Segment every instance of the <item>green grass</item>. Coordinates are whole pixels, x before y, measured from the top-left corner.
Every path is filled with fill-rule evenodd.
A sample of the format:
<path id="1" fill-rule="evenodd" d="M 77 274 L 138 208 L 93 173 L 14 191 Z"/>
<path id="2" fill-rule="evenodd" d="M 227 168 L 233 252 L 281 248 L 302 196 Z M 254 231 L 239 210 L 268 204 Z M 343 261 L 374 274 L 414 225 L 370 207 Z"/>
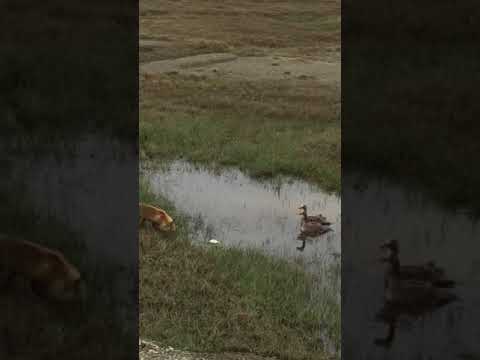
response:
<path id="1" fill-rule="evenodd" d="M 156 204 L 167 210 L 177 222 L 178 230 L 176 234 L 165 236 L 144 228 L 140 233 L 140 337 L 146 337 L 164 344 L 192 351 L 207 352 L 238 351 L 277 356 L 281 359 L 320 359 L 327 358 L 322 336 L 327 335 L 339 349 L 340 341 L 340 307 L 338 299 L 339 286 L 323 287 L 318 286 L 319 279 L 305 273 L 301 265 L 267 256 L 257 251 L 218 247 L 206 247 L 192 244 L 189 239 L 188 221 L 163 199 L 156 199 L 142 183 L 141 200 Z M 324 270 L 324 277 L 333 276 L 332 271 L 338 275 L 339 267 Z"/>
<path id="2" fill-rule="evenodd" d="M 214 164 L 222 166 L 235 166 L 255 177 L 262 176 L 290 175 L 312 181 L 329 191 L 340 191 L 340 156 L 341 128 L 335 91 L 308 82 L 293 89 L 284 82 L 266 82 L 261 84 L 241 83 L 230 84 L 222 82 L 173 76 L 160 81 L 160 85 L 144 85 L 140 118 L 140 145 L 142 158 L 169 160 L 182 158 L 195 162 Z"/>

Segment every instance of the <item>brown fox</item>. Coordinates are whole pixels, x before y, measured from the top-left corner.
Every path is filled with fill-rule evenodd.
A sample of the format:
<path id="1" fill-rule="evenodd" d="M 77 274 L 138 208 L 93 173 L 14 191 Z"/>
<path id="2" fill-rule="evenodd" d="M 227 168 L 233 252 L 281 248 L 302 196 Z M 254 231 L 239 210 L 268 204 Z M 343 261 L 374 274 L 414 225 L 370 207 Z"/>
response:
<path id="1" fill-rule="evenodd" d="M 32 289 L 37 296 L 59 301 L 64 301 L 81 300 L 85 298 L 85 288 L 78 270 L 73 265 L 69 263 L 61 253 L 28 241 L 11 239 L 4 236 L 0 236 L 0 264 L 1 270 L 7 271 L 7 283 L 11 282 L 15 276 L 20 275 L 30 282 Z"/>
<path id="2" fill-rule="evenodd" d="M 140 216 L 140 225 L 142 225 L 145 221 L 149 221 L 156 230 L 165 231 L 175 231 L 176 227 L 174 222 L 172 218 L 163 210 L 155 207 L 151 205 L 141 203 L 139 204 Z"/>

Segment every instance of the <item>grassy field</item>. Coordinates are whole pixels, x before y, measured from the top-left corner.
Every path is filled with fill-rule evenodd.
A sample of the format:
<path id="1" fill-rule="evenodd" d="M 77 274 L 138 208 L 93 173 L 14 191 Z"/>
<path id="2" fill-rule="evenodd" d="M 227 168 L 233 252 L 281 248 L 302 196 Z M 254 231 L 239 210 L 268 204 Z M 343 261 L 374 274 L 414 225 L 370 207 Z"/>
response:
<path id="1" fill-rule="evenodd" d="M 256 55 L 267 54 L 279 49 L 282 53 L 300 56 L 316 56 L 333 53 L 336 57 L 340 48 L 340 1 L 336 0 L 319 1 L 315 0 L 276 0 L 266 1 L 242 0 L 241 2 L 233 0 L 222 0 L 199 1 L 191 0 L 179 2 L 174 0 L 141 0 L 140 5 L 140 40 L 156 40 L 165 45 L 156 49 L 143 49 L 140 55 L 140 62 L 174 58 L 210 52 L 230 52 L 240 55 Z"/>
<path id="2" fill-rule="evenodd" d="M 141 78 L 140 89 L 140 145 L 142 158 L 169 159 L 182 157 L 188 160 L 212 164 L 237 166 L 255 176 L 273 176 L 279 174 L 289 174 L 313 181 L 329 191 L 340 191 L 341 150 L 340 93 L 338 85 L 322 83 L 313 79 L 230 80 L 205 76 L 185 76 L 180 73 Z M 340 22 L 339 14 L 340 2 L 336 1 L 283 1 L 261 2 L 205 1 L 173 2 L 141 1 L 141 39 L 155 40 L 166 44 L 152 49 L 141 49 L 140 56 L 142 62 L 213 52 L 228 52 L 239 55 L 254 56 L 273 54 L 301 59 L 320 59 L 339 60 Z"/>
<path id="3" fill-rule="evenodd" d="M 332 89 L 314 84 L 301 84 L 294 89 L 280 82 L 256 84 L 242 83 L 233 84 L 216 82 L 176 78 L 159 80 L 154 86 L 143 85 L 142 94 L 142 110 L 140 124 L 140 141 L 143 157 L 170 159 L 182 157 L 188 160 L 225 166 L 230 165 L 237 166 L 255 176 L 273 176 L 279 174 L 288 174 L 316 182 L 327 190 L 336 191 L 340 190 L 340 124 L 335 102 L 335 94 Z"/>
<path id="4" fill-rule="evenodd" d="M 140 335 L 164 344 L 191 351 L 220 353 L 226 351 L 248 352 L 295 360 L 323 359 L 329 357 L 325 338 L 329 339 L 338 352 L 340 345 L 340 327 L 339 282 L 322 288 L 323 280 L 305 272 L 301 262 L 289 262 L 264 255 L 257 251 L 194 245 L 190 240 L 190 219 L 176 212 L 173 205 L 152 195 L 143 183 L 140 200 L 156 204 L 170 212 L 178 223 L 178 232 L 167 237 L 143 228 L 140 233 Z M 169 161 L 180 158 L 210 166 L 235 166 L 255 177 L 272 177 L 282 174 L 291 175 L 314 182 L 327 191 L 340 191 L 341 150 L 340 94 L 339 81 L 321 81 L 313 77 L 289 76 L 258 78 L 250 76 L 230 78 L 208 74 L 194 75 L 176 71 L 140 77 L 140 160 Z M 293 59 L 300 68 L 304 62 L 316 60 L 338 63 L 340 59 L 340 1 L 286 0 L 261 2 L 250 0 L 174 1 L 142 0 L 140 4 L 140 63 L 211 53 L 229 53 L 241 58 L 258 59 L 269 56 Z M 339 278 L 340 264 L 320 271 L 320 278 Z"/>
<path id="5" fill-rule="evenodd" d="M 338 351 L 340 344 L 340 322 L 339 283 L 334 281 L 331 286 L 320 288 L 321 280 L 305 273 L 301 265 L 269 257 L 256 251 L 217 247 L 203 247 L 190 243 L 188 221 L 165 200 L 156 198 L 142 185 L 141 200 L 161 205 L 176 219 L 178 230 L 176 234 L 162 235 L 147 228 L 140 231 L 140 335 L 174 347 L 192 351 L 211 352 L 237 351 L 276 356 L 281 359 L 304 360 L 330 358 L 325 350 L 325 337 L 329 338 Z M 324 270 L 323 278 L 338 279 L 340 269 L 338 265 Z"/>

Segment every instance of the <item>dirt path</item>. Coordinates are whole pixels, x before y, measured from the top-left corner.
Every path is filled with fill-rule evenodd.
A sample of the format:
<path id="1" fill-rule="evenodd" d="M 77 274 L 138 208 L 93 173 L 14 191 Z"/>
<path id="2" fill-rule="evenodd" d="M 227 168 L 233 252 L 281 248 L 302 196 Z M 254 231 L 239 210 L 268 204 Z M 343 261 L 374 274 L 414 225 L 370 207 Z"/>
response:
<path id="1" fill-rule="evenodd" d="M 274 358 L 266 358 L 251 354 L 222 353 L 220 354 L 208 354 L 194 353 L 177 350 L 170 347 L 163 347 L 158 345 L 151 341 L 140 340 L 139 344 L 140 354 L 140 360 L 277 360 Z"/>
<path id="2" fill-rule="evenodd" d="M 255 81 L 297 79 L 309 79 L 330 84 L 339 84 L 341 77 L 341 66 L 339 62 L 328 62 L 324 61 L 282 56 L 240 57 L 227 53 L 211 53 L 181 58 L 149 62 L 140 66 L 140 73 L 144 75 L 169 74 L 203 75 L 213 77 L 220 77 L 225 79 Z"/>

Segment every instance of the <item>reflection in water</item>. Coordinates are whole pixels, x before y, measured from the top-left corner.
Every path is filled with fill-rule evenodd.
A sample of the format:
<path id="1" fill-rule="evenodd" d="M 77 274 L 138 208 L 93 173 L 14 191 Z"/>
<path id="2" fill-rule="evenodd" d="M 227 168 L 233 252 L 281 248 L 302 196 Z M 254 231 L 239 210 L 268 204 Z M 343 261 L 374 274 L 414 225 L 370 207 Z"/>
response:
<path id="1" fill-rule="evenodd" d="M 480 316 L 480 295 L 478 291 L 479 274 L 480 244 L 477 240 L 480 234 L 480 227 L 478 223 L 465 215 L 443 210 L 420 195 L 381 181 L 369 181 L 368 186 L 359 187 L 356 175 L 343 176 L 342 183 L 343 188 L 342 199 L 347 205 L 343 213 L 342 274 L 342 319 L 343 356 L 360 360 L 391 359 L 452 359 L 466 353 L 480 353 L 480 324 L 477 320 Z M 398 239 L 402 263 L 421 265 L 407 266 L 398 264 L 402 277 L 401 282 L 406 282 L 417 291 L 437 294 L 420 302 L 412 300 L 413 295 L 409 296 L 410 302 L 386 301 L 393 296 L 385 286 L 385 264 L 390 272 L 396 253 L 390 248 L 388 262 L 379 262 L 379 246 L 387 239 Z M 407 278 L 413 274 L 420 277 L 415 281 Z"/>
<path id="2" fill-rule="evenodd" d="M 287 181 L 281 184 L 261 183 L 250 178 L 235 169 L 216 174 L 204 169 L 199 169 L 187 163 L 178 161 L 167 166 L 145 170 L 145 174 L 149 180 L 154 192 L 171 200 L 178 209 L 194 218 L 198 239 L 207 241 L 212 238 L 220 240 L 222 244 L 262 248 L 273 255 L 289 257 L 298 256 L 298 243 L 297 239 L 301 225 L 298 207 L 306 202 L 316 212 L 320 212 L 327 218 L 332 220 L 332 232 L 308 241 L 308 247 L 304 241 L 301 249 L 307 259 L 329 258 L 332 254 L 340 252 L 341 226 L 341 213 L 340 198 L 325 194 L 315 187 L 301 181 Z"/>

